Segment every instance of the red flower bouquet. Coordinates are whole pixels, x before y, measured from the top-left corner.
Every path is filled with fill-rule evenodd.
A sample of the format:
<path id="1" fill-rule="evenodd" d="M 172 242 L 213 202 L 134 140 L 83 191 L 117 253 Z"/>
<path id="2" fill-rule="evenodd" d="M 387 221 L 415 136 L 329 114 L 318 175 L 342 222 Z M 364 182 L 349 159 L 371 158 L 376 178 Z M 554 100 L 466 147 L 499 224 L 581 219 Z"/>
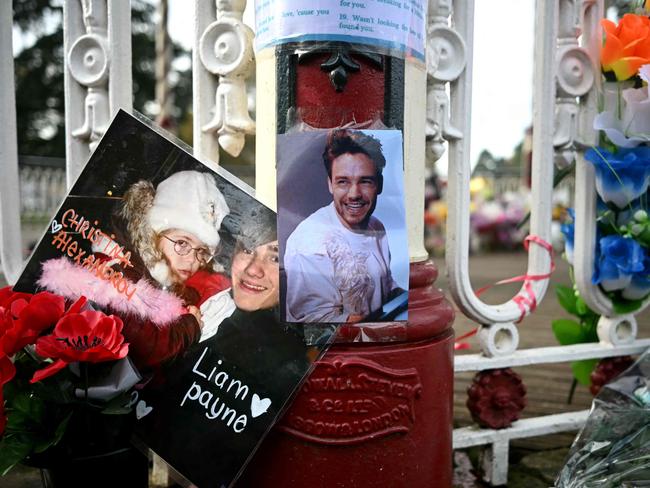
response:
<path id="1" fill-rule="evenodd" d="M 123 323 L 120 318 L 93 310 L 83 297 L 67 307 L 63 297 L 47 292 L 34 294 L 18 293 L 7 287 L 0 290 L 0 474 L 4 474 L 18 462 L 42 456 L 44 452 L 55 448 L 65 436 L 71 419 L 77 412 L 84 412 L 83 417 L 88 418 L 88 412 L 127 413 L 124 409 L 117 408 L 127 403 L 126 392 L 139 378 L 136 373 L 124 375 L 124 365 L 117 368 L 119 360 L 127 361 L 128 346 L 122 334 Z M 112 371 L 120 370 L 121 379 L 128 378 L 102 397 L 94 397 L 88 393 L 99 382 L 114 381 Z"/>

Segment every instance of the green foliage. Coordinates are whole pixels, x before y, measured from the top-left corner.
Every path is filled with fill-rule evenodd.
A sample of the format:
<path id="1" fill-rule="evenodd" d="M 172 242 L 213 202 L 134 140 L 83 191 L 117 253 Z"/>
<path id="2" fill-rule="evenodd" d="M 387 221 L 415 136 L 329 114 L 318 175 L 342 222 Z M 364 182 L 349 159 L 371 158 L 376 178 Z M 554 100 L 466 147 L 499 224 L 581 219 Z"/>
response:
<path id="1" fill-rule="evenodd" d="M 59 443 L 63 437 L 72 414 L 72 409 L 68 408 L 71 403 L 80 404 L 80 400 L 72 396 L 71 373 L 67 369 L 44 381 L 32 384 L 30 380 L 35 371 L 43 367 L 44 364 L 25 352 L 20 352 L 15 355 L 16 375 L 13 380 L 6 384 L 3 389 L 7 416 L 7 425 L 0 444 L 0 474 L 4 474 L 26 458 L 45 451 Z"/>
<path id="2" fill-rule="evenodd" d="M 584 330 L 580 323 L 567 319 L 557 319 L 552 322 L 552 329 L 556 338 L 561 345 L 571 345 L 585 342 L 584 339 Z"/>
<path id="3" fill-rule="evenodd" d="M 590 309 L 574 288 L 563 286 L 556 286 L 556 294 L 558 301 L 565 310 L 579 320 L 565 319 L 557 319 L 552 321 L 552 329 L 557 341 L 562 345 L 571 345 L 598 341 L 597 332 L 597 324 L 600 316 Z M 589 385 L 591 372 L 597 363 L 597 360 L 584 360 L 571 363 L 573 374 L 577 381 L 585 385 Z"/>
<path id="4" fill-rule="evenodd" d="M 106 405 L 101 411 L 102 414 L 111 415 L 118 415 L 127 414 L 132 411 L 130 406 L 131 396 L 131 392 L 125 392 L 110 400 Z"/>
<path id="5" fill-rule="evenodd" d="M 589 359 L 573 362 L 571 364 L 571 368 L 574 376 L 577 381 L 581 384 L 585 386 L 590 386 L 591 382 L 590 375 L 593 370 L 598 363 L 598 359 Z"/>
<path id="6" fill-rule="evenodd" d="M 0 475 L 4 476 L 8 472 L 17 464 L 20 462 L 32 451 L 33 445 L 30 440 L 22 436 L 11 434 L 6 434 L 0 441 Z"/>
<path id="7" fill-rule="evenodd" d="M 638 310 L 643 304 L 643 300 L 631 300 L 619 299 L 615 296 L 612 296 L 612 302 L 615 313 L 620 315 L 625 314 L 632 313 Z"/>
<path id="8" fill-rule="evenodd" d="M 572 315 L 578 315 L 576 304 L 577 298 L 573 289 L 569 287 L 565 286 L 556 286 L 556 295 L 560 304 L 566 311 Z"/>

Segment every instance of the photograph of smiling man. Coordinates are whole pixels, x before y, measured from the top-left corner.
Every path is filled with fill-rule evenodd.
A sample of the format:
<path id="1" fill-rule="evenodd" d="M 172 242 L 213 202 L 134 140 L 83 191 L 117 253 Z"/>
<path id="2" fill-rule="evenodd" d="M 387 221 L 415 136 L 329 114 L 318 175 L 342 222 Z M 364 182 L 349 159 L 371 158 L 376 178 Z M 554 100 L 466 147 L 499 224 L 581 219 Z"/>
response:
<path id="1" fill-rule="evenodd" d="M 345 322 L 406 320 L 408 277 L 408 255 L 403 195 L 402 132 L 392 130 L 368 131 L 337 129 L 330 131 L 315 131 L 278 136 L 278 195 L 281 266 L 283 315 L 288 322 Z M 301 181 L 297 190 L 295 181 Z"/>

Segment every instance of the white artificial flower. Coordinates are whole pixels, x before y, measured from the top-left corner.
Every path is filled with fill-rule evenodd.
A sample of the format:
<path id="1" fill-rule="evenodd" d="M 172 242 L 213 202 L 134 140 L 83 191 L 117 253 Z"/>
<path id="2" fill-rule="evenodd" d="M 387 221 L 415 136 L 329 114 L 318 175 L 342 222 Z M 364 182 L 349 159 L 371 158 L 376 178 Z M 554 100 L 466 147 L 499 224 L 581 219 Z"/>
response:
<path id="1" fill-rule="evenodd" d="M 594 128 L 605 132 L 608 138 L 617 146 L 627 148 L 635 147 L 642 143 L 650 141 L 650 105 L 649 86 L 647 85 L 639 89 L 629 88 L 622 91 L 623 105 L 621 109 L 622 115 L 620 119 L 617 114 L 618 96 L 606 95 L 606 106 L 614 109 L 603 111 L 594 118 Z M 650 64 L 646 64 L 639 69 L 639 75 L 647 84 L 650 77 Z"/>

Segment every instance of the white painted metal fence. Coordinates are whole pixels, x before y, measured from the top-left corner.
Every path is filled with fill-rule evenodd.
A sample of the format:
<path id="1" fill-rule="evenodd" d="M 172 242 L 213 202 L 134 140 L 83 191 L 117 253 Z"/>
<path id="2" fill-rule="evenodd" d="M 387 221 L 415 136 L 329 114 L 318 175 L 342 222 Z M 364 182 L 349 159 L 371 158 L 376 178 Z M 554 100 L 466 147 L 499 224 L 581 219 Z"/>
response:
<path id="1" fill-rule="evenodd" d="M 26 162 L 26 158 L 22 158 L 19 170 L 20 213 L 22 220 L 49 220 L 57 209 L 66 193 L 66 174 L 65 169 L 46 160 L 39 164 L 35 163 L 32 157 Z"/>
<path id="2" fill-rule="evenodd" d="M 637 340 L 634 316 L 616 316 L 608 299 L 591 282 L 595 240 L 595 192 L 593 170 L 584 163 L 582 152 L 596 137 L 591 124 L 595 111 L 595 91 L 599 73 L 597 60 L 600 37 L 598 22 L 603 13 L 602 0 L 537 0 L 536 15 L 531 234 L 550 242 L 553 160 L 565 164 L 577 157 L 576 200 L 576 277 L 580 291 L 589 306 L 604 316 L 599 327 L 600 344 L 518 350 L 517 320 L 530 313 L 547 292 L 548 278 L 527 281 L 514 299 L 494 307 L 478 299 L 469 280 L 469 160 L 474 0 L 429 0 L 427 59 L 427 108 L 426 125 L 430 159 L 439 158 L 448 142 L 450 163 L 449 182 L 447 256 L 451 293 L 462 312 L 482 325 L 479 334 L 482 353 L 457 357 L 455 371 L 470 371 L 639 353 L 650 345 L 650 340 Z M 65 93 L 68 186 L 74 179 L 118 107 L 131 107 L 131 67 L 130 14 L 128 2 L 117 0 L 66 0 L 64 4 Z M 226 2 L 194 0 L 194 147 L 198 157 L 218 163 L 218 145 L 235 156 L 241 150 L 244 135 L 254 133 L 255 125 L 248 112 L 244 82 L 254 68 L 253 32 L 241 22 L 246 0 Z M 11 33 L 11 2 L 0 2 L 0 107 L 6 121 L 0 134 L 0 171 L 2 262 L 7 281 L 14 282 L 21 267 L 19 203 Z M 497 431 L 469 427 L 454 431 L 455 448 L 483 445 L 489 449 L 488 476 L 494 485 L 507 482 L 508 444 L 511 439 L 577 429 L 587 416 L 584 411 L 518 421 L 510 428 Z M 551 256 L 543 246 L 530 243 L 528 275 L 544 275 L 550 272 Z M 258 86 L 258 96 L 274 100 L 274 83 Z M 420 201 L 409 203 L 410 211 L 423 218 Z M 576 34 L 582 33 L 580 45 Z"/>

